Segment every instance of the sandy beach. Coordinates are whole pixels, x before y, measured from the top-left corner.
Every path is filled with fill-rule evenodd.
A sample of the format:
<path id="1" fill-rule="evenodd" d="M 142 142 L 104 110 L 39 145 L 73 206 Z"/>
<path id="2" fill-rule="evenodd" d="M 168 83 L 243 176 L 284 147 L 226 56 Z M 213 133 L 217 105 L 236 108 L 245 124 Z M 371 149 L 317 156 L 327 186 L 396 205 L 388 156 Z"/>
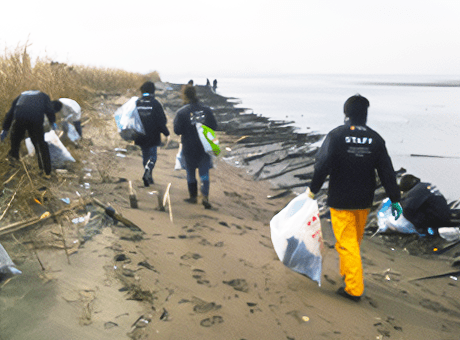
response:
<path id="1" fill-rule="evenodd" d="M 211 174 L 210 211 L 200 205 L 183 202 L 188 197 L 185 170 L 173 170 L 180 140 L 173 132 L 158 151 L 158 160 L 153 173 L 155 184 L 144 188 L 141 178 L 143 173 L 140 149 L 122 140 L 117 133 L 111 112 L 127 100 L 127 96 L 109 96 L 95 104 L 98 124 L 93 119 L 84 125 L 84 138 L 79 147 L 68 148 L 78 161 L 65 171 L 56 172 L 50 182 L 37 181 L 60 199 L 67 199 L 77 207 L 62 217 L 59 223 L 48 222 L 19 231 L 0 235 L 0 242 L 23 273 L 0 288 L 0 340 L 125 339 L 233 339 L 237 340 L 274 339 L 458 339 L 460 332 L 460 293 L 458 279 L 460 269 L 452 261 L 460 255 L 460 248 L 438 240 L 428 243 L 410 236 L 374 235 L 375 213 L 369 217 L 369 229 L 363 241 L 362 250 L 366 290 L 364 298 L 358 303 L 346 300 L 335 293 L 342 284 L 327 209 L 320 204 L 324 244 L 321 286 L 304 276 L 294 272 L 280 262 L 272 246 L 269 223 L 272 217 L 296 196 L 293 189 L 305 188 L 315 152 L 307 147 L 320 136 L 294 135 L 280 123 L 270 123 L 278 136 L 293 135 L 294 144 L 305 146 L 294 151 L 285 145 L 282 137 L 269 143 L 256 131 L 268 135 L 264 120 L 240 116 L 241 111 L 233 108 L 231 101 L 202 87 L 198 93 L 203 102 L 213 107 L 223 131 L 217 132 L 223 149 L 230 148 L 216 159 Z M 174 113 L 181 106 L 180 85 L 158 84 L 157 97 L 165 107 L 171 133 Z M 131 208 L 129 196 L 130 181 L 139 207 Z M 104 211 L 104 206 L 111 206 L 120 218 L 111 218 Z M 283 171 L 290 177 L 279 178 L 273 174 Z M 319 196 L 320 203 L 324 200 L 324 194 Z"/>

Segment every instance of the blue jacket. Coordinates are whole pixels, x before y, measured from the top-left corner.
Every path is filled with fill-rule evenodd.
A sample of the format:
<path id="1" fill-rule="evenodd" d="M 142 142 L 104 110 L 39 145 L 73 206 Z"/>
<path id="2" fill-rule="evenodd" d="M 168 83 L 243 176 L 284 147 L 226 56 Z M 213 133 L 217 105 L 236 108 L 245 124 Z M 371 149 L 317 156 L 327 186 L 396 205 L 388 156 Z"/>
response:
<path id="1" fill-rule="evenodd" d="M 319 190 L 329 174 L 328 205 L 333 208 L 340 209 L 366 209 L 372 206 L 376 184 L 376 171 L 387 194 L 393 202 L 399 202 L 401 197 L 394 169 L 383 139 L 377 132 L 365 125 L 352 125 L 348 123 L 329 132 L 316 156 L 315 171 L 309 188 L 315 195 Z"/>

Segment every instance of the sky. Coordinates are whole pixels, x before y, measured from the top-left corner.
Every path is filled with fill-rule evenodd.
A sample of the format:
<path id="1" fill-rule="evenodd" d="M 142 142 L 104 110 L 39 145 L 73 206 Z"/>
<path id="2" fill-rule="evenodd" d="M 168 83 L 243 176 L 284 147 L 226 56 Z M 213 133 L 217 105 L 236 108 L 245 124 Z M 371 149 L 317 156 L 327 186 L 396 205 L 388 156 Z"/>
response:
<path id="1" fill-rule="evenodd" d="M 304 74 L 427 74 L 460 75 L 460 0 L 387 0 L 383 1 L 367 0 L 224 0 L 133 0 L 129 1 L 83 0 L 77 1 L 33 0 L 3 2 L 0 23 L 0 46 L 8 51 L 27 44 L 32 57 L 48 57 L 55 61 L 72 64 L 122 69 L 127 71 L 143 73 L 158 71 L 163 81 L 198 76 L 211 79 L 218 77 L 233 77 L 255 75 Z"/>

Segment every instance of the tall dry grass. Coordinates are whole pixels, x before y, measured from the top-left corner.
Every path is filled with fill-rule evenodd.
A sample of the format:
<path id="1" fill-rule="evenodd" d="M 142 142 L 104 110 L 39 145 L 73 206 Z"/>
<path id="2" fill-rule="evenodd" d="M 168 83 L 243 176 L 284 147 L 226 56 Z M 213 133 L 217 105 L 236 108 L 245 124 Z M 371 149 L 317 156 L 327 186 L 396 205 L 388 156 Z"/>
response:
<path id="1" fill-rule="evenodd" d="M 0 57 L 0 121 L 1 123 L 12 102 L 20 93 L 26 90 L 39 90 L 48 94 L 52 100 L 66 97 L 76 100 L 83 108 L 87 108 L 95 97 L 103 93 L 124 93 L 129 90 L 137 90 L 145 80 L 160 81 L 159 73 L 155 72 L 148 74 L 131 73 L 120 69 L 100 68 L 77 65 L 70 65 L 54 62 L 49 57 L 39 58 L 32 61 L 25 45 L 12 51 L 5 51 L 4 55 Z"/>

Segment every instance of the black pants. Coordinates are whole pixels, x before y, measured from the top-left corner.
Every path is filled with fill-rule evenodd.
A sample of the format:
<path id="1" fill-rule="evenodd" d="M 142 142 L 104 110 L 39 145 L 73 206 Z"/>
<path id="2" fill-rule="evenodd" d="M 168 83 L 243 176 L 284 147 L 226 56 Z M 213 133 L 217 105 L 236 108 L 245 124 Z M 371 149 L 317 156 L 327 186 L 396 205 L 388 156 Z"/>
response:
<path id="1" fill-rule="evenodd" d="M 26 130 L 35 148 L 35 151 L 37 155 L 38 164 L 40 169 L 44 170 L 48 176 L 51 172 L 51 163 L 49 149 L 47 142 L 46 143 L 44 139 L 44 135 L 43 124 L 38 124 L 34 122 L 15 120 L 12 127 L 11 138 L 11 149 L 9 153 L 11 157 L 19 159 L 19 154 L 20 144 L 25 136 Z"/>

